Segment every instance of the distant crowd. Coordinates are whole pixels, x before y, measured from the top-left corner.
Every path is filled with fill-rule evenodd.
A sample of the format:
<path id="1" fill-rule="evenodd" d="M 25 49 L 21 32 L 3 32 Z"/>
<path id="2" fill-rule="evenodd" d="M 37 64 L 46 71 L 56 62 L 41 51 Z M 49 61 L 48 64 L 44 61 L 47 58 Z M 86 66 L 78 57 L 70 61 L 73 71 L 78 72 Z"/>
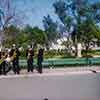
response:
<path id="1" fill-rule="evenodd" d="M 12 47 L 12 48 L 5 50 L 0 50 L 0 75 L 7 75 L 7 73 L 11 70 L 13 70 L 14 74 L 20 74 L 20 71 L 21 69 L 19 65 L 19 60 L 20 52 L 18 48 L 14 43 Z M 27 72 L 34 72 L 34 48 L 30 45 L 29 45 L 26 51 L 27 66 Z M 37 69 L 38 73 L 42 74 L 40 73 L 42 73 L 42 69 L 43 55 L 44 50 L 41 46 L 38 50 L 37 63 Z"/>

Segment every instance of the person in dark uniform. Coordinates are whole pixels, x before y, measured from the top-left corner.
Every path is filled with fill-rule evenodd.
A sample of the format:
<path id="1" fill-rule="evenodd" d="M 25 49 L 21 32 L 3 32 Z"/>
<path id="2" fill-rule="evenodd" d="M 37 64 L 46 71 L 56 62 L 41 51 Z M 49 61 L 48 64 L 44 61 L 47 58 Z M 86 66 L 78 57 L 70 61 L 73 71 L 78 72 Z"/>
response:
<path id="1" fill-rule="evenodd" d="M 34 49 L 30 46 L 28 46 L 28 49 L 26 51 L 27 63 L 27 72 L 33 72 L 34 68 L 33 61 L 34 63 L 34 56 L 33 58 L 34 54 Z"/>
<path id="2" fill-rule="evenodd" d="M 11 55 L 13 59 L 12 61 L 13 65 L 13 70 L 15 74 L 20 74 L 19 59 L 20 53 L 18 49 L 15 44 L 13 44 L 13 48 L 12 48 L 10 56 Z"/>
<path id="3" fill-rule="evenodd" d="M 2 52 L 0 50 L 0 75 L 2 75 Z"/>
<path id="4" fill-rule="evenodd" d="M 6 56 L 4 51 L 2 52 L 0 52 L 0 75 L 3 75 L 1 74 L 6 75 L 5 62 L 5 60 Z"/>
<path id="5" fill-rule="evenodd" d="M 6 52 L 5 67 L 6 67 L 6 74 L 11 70 L 13 70 L 12 62 L 13 60 L 13 53 L 11 49 L 8 49 Z"/>
<path id="6" fill-rule="evenodd" d="M 6 70 L 5 66 L 6 68 L 5 64 L 6 52 L 2 52 L 2 58 L 4 59 L 2 63 L 2 74 L 5 75 L 6 75 Z"/>
<path id="7" fill-rule="evenodd" d="M 44 49 L 42 48 L 41 47 L 38 51 L 38 52 L 37 65 L 38 65 L 37 69 L 39 73 L 42 73 L 42 68 L 43 56 Z"/>

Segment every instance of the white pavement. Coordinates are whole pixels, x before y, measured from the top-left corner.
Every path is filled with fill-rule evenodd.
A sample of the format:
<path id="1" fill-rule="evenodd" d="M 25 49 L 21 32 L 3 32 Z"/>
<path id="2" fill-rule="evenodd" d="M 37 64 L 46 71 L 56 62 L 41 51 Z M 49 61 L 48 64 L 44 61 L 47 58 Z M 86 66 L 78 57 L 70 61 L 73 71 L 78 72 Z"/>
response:
<path id="1" fill-rule="evenodd" d="M 44 100 L 44 98 L 48 98 L 48 100 L 100 100 L 100 73 L 92 73 L 89 71 L 68 71 L 68 69 L 63 69 L 59 68 L 57 69 L 53 69 L 47 70 L 49 69 L 44 69 L 44 73 L 43 74 L 39 74 L 36 72 L 33 74 L 28 74 L 24 73 L 20 75 L 10 75 L 10 73 L 6 76 L 0 76 L 1 77 L 3 77 L 0 80 L 0 100 Z"/>
<path id="2" fill-rule="evenodd" d="M 24 77 L 28 77 L 41 76 L 41 77 L 44 76 L 57 76 L 62 75 L 60 76 L 65 75 L 67 75 L 80 74 L 78 75 L 83 74 L 87 74 L 91 73 L 89 74 L 94 73 L 90 70 L 93 70 L 97 72 L 97 74 L 100 73 L 100 67 L 98 66 L 99 67 L 95 66 L 91 66 L 93 67 L 75 67 L 61 68 L 54 68 L 48 69 L 44 68 L 43 71 L 43 72 L 44 73 L 40 74 L 35 70 L 34 69 L 34 73 L 27 73 L 27 70 L 21 70 L 21 74 L 19 75 L 13 75 L 15 74 L 11 71 L 5 76 L 6 75 L 2 75 L 1 74 L 0 79 L 5 78 L 9 78 Z"/>

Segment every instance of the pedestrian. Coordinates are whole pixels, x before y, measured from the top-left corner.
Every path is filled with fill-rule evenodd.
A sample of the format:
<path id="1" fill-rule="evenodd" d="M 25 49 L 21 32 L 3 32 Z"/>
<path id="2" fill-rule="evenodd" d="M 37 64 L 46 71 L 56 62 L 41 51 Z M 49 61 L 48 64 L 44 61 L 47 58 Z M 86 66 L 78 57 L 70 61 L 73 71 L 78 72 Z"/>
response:
<path id="1" fill-rule="evenodd" d="M 3 61 L 1 65 L 2 67 L 2 74 L 5 75 L 6 75 L 6 68 L 5 64 L 6 52 L 4 50 L 2 53 L 2 57 Z"/>
<path id="2" fill-rule="evenodd" d="M 37 64 L 38 65 L 37 68 L 38 72 L 41 73 L 42 73 L 42 68 L 43 56 L 44 50 L 41 46 L 40 49 L 38 51 Z"/>
<path id="3" fill-rule="evenodd" d="M 10 56 L 11 54 L 12 58 L 13 68 L 13 70 L 15 74 L 20 74 L 19 59 L 20 53 L 16 45 L 14 44 L 13 43 L 13 48 L 12 48 Z"/>
<path id="4" fill-rule="evenodd" d="M 0 49 L 0 75 L 2 75 L 2 53 Z"/>
<path id="5" fill-rule="evenodd" d="M 6 52 L 3 50 L 4 51 L 0 51 L 0 75 L 3 75 L 1 74 L 5 75 L 6 75 L 6 74 L 5 61 L 6 56 Z"/>
<path id="6" fill-rule="evenodd" d="M 14 70 L 13 69 L 12 63 L 14 58 L 13 59 L 13 54 L 11 50 L 12 49 L 7 49 L 6 54 L 5 64 L 6 70 L 6 75 L 10 70 Z M 15 73 L 15 72 L 14 71 L 14 73 Z"/>
<path id="7" fill-rule="evenodd" d="M 32 46 L 29 45 L 27 50 L 26 51 L 27 63 L 27 72 L 33 72 L 34 68 L 33 61 L 34 63 L 34 48 L 33 50 Z"/>

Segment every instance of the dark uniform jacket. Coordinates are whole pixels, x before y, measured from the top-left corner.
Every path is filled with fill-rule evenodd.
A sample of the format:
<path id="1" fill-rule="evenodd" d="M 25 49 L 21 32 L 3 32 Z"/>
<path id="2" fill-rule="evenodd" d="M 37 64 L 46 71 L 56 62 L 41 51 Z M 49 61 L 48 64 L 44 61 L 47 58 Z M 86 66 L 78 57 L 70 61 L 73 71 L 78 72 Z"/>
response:
<path id="1" fill-rule="evenodd" d="M 39 49 L 38 54 L 38 63 L 43 61 L 43 55 L 44 49 Z"/>
<path id="2" fill-rule="evenodd" d="M 34 52 L 33 48 L 30 48 L 26 50 L 26 57 L 28 57 L 28 59 L 33 59 L 34 53 Z"/>
<path id="3" fill-rule="evenodd" d="M 20 53 L 17 47 L 16 49 L 12 49 L 10 53 L 10 56 L 15 56 L 14 59 L 15 60 L 19 60 Z M 14 53 L 15 53 L 15 54 L 14 55 Z"/>
<path id="4" fill-rule="evenodd" d="M 1 58 L 1 51 L 0 53 L 0 60 Z"/>

